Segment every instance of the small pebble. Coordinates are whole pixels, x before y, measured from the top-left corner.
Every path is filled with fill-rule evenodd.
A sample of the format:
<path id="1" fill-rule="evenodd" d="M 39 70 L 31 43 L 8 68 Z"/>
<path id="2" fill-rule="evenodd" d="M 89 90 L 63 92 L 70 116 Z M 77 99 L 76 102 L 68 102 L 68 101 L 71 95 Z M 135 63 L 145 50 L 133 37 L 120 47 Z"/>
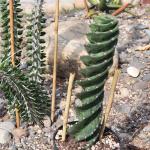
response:
<path id="1" fill-rule="evenodd" d="M 136 68 L 131 66 L 132 67 L 128 67 L 127 69 L 127 73 L 131 76 L 135 78 L 139 76 L 140 72 L 140 70 Z"/>

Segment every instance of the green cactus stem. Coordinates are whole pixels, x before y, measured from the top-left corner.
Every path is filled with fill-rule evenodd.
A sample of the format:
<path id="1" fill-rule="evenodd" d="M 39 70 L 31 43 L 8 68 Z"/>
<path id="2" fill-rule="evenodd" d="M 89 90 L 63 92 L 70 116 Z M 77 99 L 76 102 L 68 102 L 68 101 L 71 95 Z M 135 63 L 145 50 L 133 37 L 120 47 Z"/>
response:
<path id="1" fill-rule="evenodd" d="M 9 23 L 10 19 L 9 18 L 9 14 L 8 1 L 6 0 L 1 0 L 0 3 L 0 25 L 2 29 L 1 40 L 2 38 L 1 49 L 0 62 L 1 62 L 7 58 L 9 55 L 10 57 L 10 35 L 9 31 L 10 31 Z"/>
<path id="2" fill-rule="evenodd" d="M 104 94 L 104 86 L 108 76 L 109 68 L 112 66 L 114 53 L 118 38 L 119 31 L 118 28 L 118 22 L 114 17 L 107 15 L 101 15 L 101 16 L 94 17 L 93 22 L 90 26 L 91 30 L 91 32 L 87 34 L 87 36 L 89 43 L 85 46 L 88 53 L 88 55 L 84 56 L 81 57 L 81 61 L 85 64 L 85 68 L 81 69 L 81 74 L 83 77 L 82 79 L 77 81 L 77 84 L 82 87 L 82 92 L 77 94 L 78 99 L 80 99 L 81 104 L 76 106 L 75 106 L 77 118 L 78 118 L 78 122 L 72 127 L 68 130 L 69 134 L 73 136 L 77 141 L 81 141 L 85 140 L 87 141 L 89 145 L 91 145 L 96 142 L 97 138 L 98 140 L 101 124 L 101 119 L 103 107 L 102 106 Z"/>
<path id="3" fill-rule="evenodd" d="M 21 57 L 21 51 L 22 47 L 21 46 L 22 41 L 23 37 L 22 39 L 23 33 L 23 25 L 22 27 L 23 12 L 22 14 L 23 9 L 21 9 L 21 4 L 20 0 L 14 0 L 14 35 L 15 51 L 16 55 L 15 56 L 15 62 L 16 66 L 20 65 Z"/>
<path id="4" fill-rule="evenodd" d="M 32 80 L 39 82 L 41 82 L 43 78 L 42 75 L 43 71 L 44 73 L 45 65 L 45 57 L 46 55 L 44 51 L 45 47 L 44 45 L 45 43 L 44 37 L 45 33 L 44 29 L 45 29 L 46 20 L 45 15 L 43 9 L 43 0 L 38 0 L 35 5 L 32 14 L 32 18 L 31 16 L 30 21 L 31 25 L 27 27 L 28 31 L 27 35 L 28 39 L 28 45 L 27 49 L 29 58 L 29 64 L 31 68 L 29 77 L 30 76 Z"/>

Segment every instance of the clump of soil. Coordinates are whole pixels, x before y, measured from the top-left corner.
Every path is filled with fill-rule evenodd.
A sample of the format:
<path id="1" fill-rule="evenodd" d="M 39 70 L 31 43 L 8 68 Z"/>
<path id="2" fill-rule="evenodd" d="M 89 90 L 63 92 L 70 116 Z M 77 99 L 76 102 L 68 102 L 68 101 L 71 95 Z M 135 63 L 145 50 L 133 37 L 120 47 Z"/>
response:
<path id="1" fill-rule="evenodd" d="M 106 132 L 101 142 L 98 141 L 98 142 L 89 149 L 93 150 L 119 150 L 120 148 L 120 143 L 118 137 L 111 132 Z M 61 135 L 59 133 L 63 130 L 59 130 L 57 134 L 56 135 L 57 139 L 59 136 L 59 139 L 55 140 L 55 143 L 58 149 L 61 150 L 80 150 L 84 148 L 86 146 L 87 142 L 76 142 L 73 138 L 69 136 L 67 137 L 66 142 L 62 142 L 61 139 Z"/>

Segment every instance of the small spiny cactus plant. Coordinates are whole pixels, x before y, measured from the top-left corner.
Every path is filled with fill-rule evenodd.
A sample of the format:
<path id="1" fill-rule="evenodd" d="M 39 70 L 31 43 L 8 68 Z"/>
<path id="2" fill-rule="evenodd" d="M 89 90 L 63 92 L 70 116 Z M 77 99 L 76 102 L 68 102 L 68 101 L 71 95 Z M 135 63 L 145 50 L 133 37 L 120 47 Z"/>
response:
<path id="1" fill-rule="evenodd" d="M 78 122 L 72 127 L 69 130 L 69 134 L 74 136 L 77 141 L 81 141 L 84 140 L 88 141 L 88 144 L 91 145 L 96 142 L 99 136 L 101 124 L 101 119 L 103 107 L 102 108 L 104 93 L 104 86 L 108 76 L 109 68 L 111 67 L 115 50 L 115 47 L 117 43 L 119 31 L 118 28 L 118 22 L 114 17 L 106 15 L 101 15 L 94 18 L 94 22 L 90 25 L 91 32 L 87 34 L 87 36 L 89 43 L 85 46 L 88 53 L 88 55 L 86 56 L 82 56 L 81 59 L 84 64 L 85 64 L 86 68 L 81 69 L 81 74 L 83 75 L 83 79 L 77 81 L 78 85 L 82 87 L 82 92 L 77 94 L 77 96 L 80 100 L 82 104 L 75 107 L 76 111 L 76 114 L 78 118 Z"/>
<path id="2" fill-rule="evenodd" d="M 43 0 L 38 0 L 33 10 L 31 20 L 30 18 L 31 25 L 27 27 L 28 29 L 27 38 L 28 36 L 28 45 L 27 49 L 29 58 L 29 64 L 31 68 L 30 71 L 30 75 L 31 79 L 37 82 L 41 82 L 42 80 L 42 73 L 44 72 L 45 66 L 45 57 L 46 55 L 44 51 L 45 45 L 44 47 L 45 41 L 43 38 L 43 37 L 45 34 L 44 30 L 46 21 L 45 15 L 43 9 Z"/>
<path id="3" fill-rule="evenodd" d="M 20 0 L 14 0 L 14 41 L 15 45 L 13 46 L 15 46 L 15 50 L 16 54 L 15 56 L 16 60 L 15 61 L 16 65 L 20 65 L 21 55 L 21 45 L 22 39 L 23 29 L 22 22 L 23 16 L 22 11 L 24 11 L 20 8 L 21 6 Z"/>
<path id="4" fill-rule="evenodd" d="M 6 99 L 8 100 L 8 105 L 7 103 L 9 113 L 13 115 L 15 115 L 15 109 L 16 107 L 19 109 L 20 115 L 22 121 L 27 121 L 37 123 L 41 125 L 42 125 L 42 121 L 41 121 L 44 117 L 44 116 L 49 114 L 50 101 L 49 100 L 47 93 L 41 85 L 33 81 L 30 81 L 28 77 L 17 68 L 4 65 L 1 62 L 0 69 L 0 88 L 3 92 L 4 91 Z"/>

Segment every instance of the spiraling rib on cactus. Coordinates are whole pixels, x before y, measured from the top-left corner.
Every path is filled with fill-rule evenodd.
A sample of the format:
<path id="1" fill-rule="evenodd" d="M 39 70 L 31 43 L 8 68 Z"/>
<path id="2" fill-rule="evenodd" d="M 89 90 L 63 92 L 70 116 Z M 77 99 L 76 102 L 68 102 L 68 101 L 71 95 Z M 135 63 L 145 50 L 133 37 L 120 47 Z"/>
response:
<path id="1" fill-rule="evenodd" d="M 42 78 L 42 74 L 44 70 L 45 64 L 45 54 L 44 50 L 45 48 L 44 43 L 45 45 L 45 39 L 44 41 L 43 37 L 45 34 L 44 30 L 46 21 L 45 15 L 43 11 L 43 0 L 39 0 L 35 5 L 35 6 L 32 13 L 32 17 L 30 20 L 31 24 L 32 25 L 28 26 L 28 34 L 27 32 L 28 40 L 28 55 L 30 60 L 29 63 L 30 67 L 31 65 L 30 75 L 31 79 L 38 82 L 41 82 Z"/>
<path id="2" fill-rule="evenodd" d="M 119 31 L 118 28 L 118 22 L 114 17 L 106 15 L 101 15 L 96 17 L 95 17 L 93 22 L 90 26 L 91 32 L 87 34 L 87 36 L 89 43 L 85 46 L 88 53 L 88 55 L 86 56 L 82 56 L 81 59 L 84 64 L 85 64 L 86 68 L 82 69 L 81 70 L 81 74 L 83 75 L 83 79 L 77 81 L 78 85 L 82 87 L 82 92 L 77 94 L 77 96 L 80 100 L 81 101 L 81 105 L 76 106 L 76 114 L 78 118 L 78 122 L 72 127 L 69 129 L 69 133 L 74 136 L 77 141 L 81 141 L 84 140 L 88 141 L 89 145 L 93 144 L 98 139 L 100 130 L 100 126 L 102 111 L 102 106 L 104 94 L 104 88 L 105 82 L 108 76 L 108 72 L 110 67 L 111 67 L 113 60 L 114 53 L 118 38 Z"/>

